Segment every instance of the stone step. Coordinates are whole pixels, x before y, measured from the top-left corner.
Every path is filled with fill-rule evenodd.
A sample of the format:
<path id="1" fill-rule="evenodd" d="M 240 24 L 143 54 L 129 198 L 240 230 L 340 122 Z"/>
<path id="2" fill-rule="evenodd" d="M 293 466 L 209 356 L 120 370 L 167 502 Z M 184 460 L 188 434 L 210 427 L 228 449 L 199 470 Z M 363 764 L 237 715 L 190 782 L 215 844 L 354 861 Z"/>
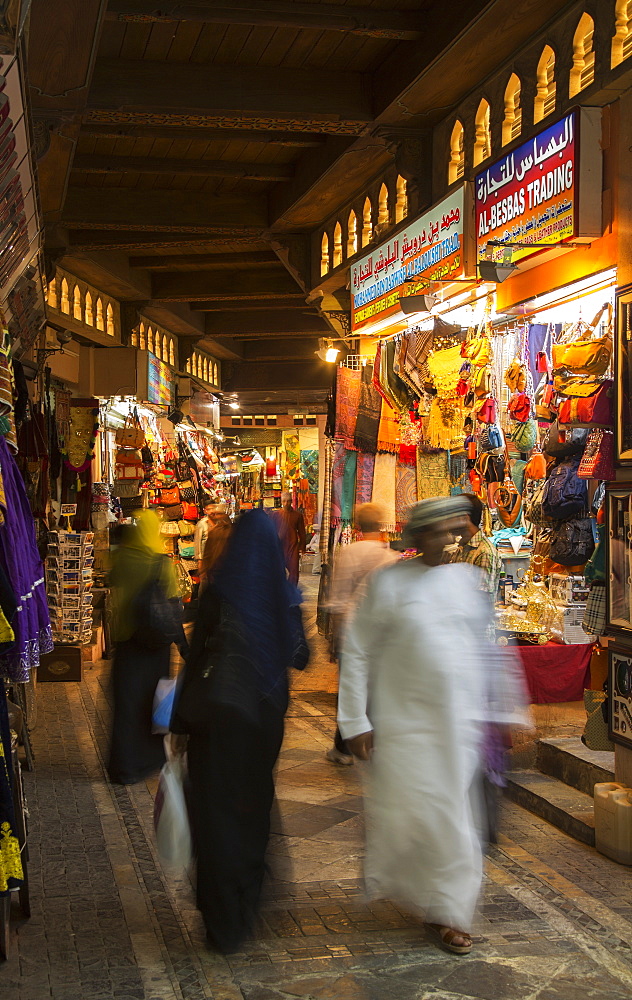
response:
<path id="1" fill-rule="evenodd" d="M 593 751 L 584 746 L 579 737 L 538 739 L 537 746 L 536 767 L 545 774 L 556 778 L 568 785 L 592 797 L 595 783 L 614 781 L 614 752 Z"/>
<path id="2" fill-rule="evenodd" d="M 566 784 L 558 779 L 534 770 L 508 771 L 505 792 L 507 797 L 529 811 L 541 817 L 577 840 L 591 846 L 595 843 L 593 802 L 592 797 Z"/>

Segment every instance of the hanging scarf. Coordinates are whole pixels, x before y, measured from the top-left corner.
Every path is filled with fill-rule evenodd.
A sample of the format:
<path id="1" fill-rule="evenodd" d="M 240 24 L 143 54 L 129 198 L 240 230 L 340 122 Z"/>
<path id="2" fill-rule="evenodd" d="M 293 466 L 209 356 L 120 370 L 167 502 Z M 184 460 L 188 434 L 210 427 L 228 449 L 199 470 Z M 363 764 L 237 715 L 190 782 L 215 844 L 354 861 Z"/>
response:
<path id="1" fill-rule="evenodd" d="M 359 451 L 357 461 L 356 494 L 356 505 L 360 505 L 371 501 L 372 494 L 375 458 L 374 454 L 366 454 Z"/>
<path id="2" fill-rule="evenodd" d="M 324 485 L 320 537 L 320 552 L 322 565 L 327 565 L 329 561 L 329 541 L 332 513 L 333 464 L 334 460 L 334 445 L 330 438 L 326 438 L 324 452 Z"/>
<path id="3" fill-rule="evenodd" d="M 380 381 L 392 403 L 394 409 L 398 412 L 408 407 L 411 401 L 407 387 L 395 372 L 395 362 L 398 352 L 398 342 L 393 338 L 383 343 L 380 358 Z"/>
<path id="4" fill-rule="evenodd" d="M 380 505 L 384 511 L 384 526 L 387 531 L 394 532 L 396 525 L 396 468 L 397 460 L 395 454 L 377 454 L 375 461 L 372 497 L 372 502 Z"/>
<path id="5" fill-rule="evenodd" d="M 373 371 L 368 364 L 362 368 L 358 411 L 355 429 L 354 444 L 359 451 L 374 454 L 376 451 L 380 419 L 381 401 L 380 395 L 373 385 Z"/>
<path id="6" fill-rule="evenodd" d="M 407 521 L 410 508 L 417 503 L 417 491 L 416 470 L 408 465 L 398 463 L 396 469 L 396 527 L 398 531 L 401 531 L 403 524 Z"/>
<path id="7" fill-rule="evenodd" d="M 464 412 L 461 398 L 457 397 L 453 399 L 440 399 L 435 397 L 432 402 L 427 422 L 425 439 L 430 446 L 443 449 L 462 450 L 463 446 L 463 434 Z"/>
<path id="8" fill-rule="evenodd" d="M 399 449 L 399 462 L 403 465 L 414 467 L 416 466 L 416 454 L 417 450 L 416 445 L 412 445 L 401 443 Z"/>
<path id="9" fill-rule="evenodd" d="M 395 411 L 388 404 L 382 403 L 377 445 L 378 452 L 383 452 L 396 453 L 399 449 L 399 426 L 398 417 Z"/>
<path id="10" fill-rule="evenodd" d="M 403 369 L 408 381 L 413 384 L 419 393 L 423 392 L 425 384 L 430 383 L 430 375 L 427 363 L 433 340 L 433 329 L 426 329 L 414 328 L 408 332 L 406 351 L 403 361 Z"/>
<path id="11" fill-rule="evenodd" d="M 335 440 L 343 443 L 348 450 L 355 449 L 354 439 L 360 396 L 361 373 L 342 366 L 338 368 L 336 394 L 336 427 Z"/>
<path id="12" fill-rule="evenodd" d="M 417 460 L 417 492 L 419 500 L 441 496 L 446 496 L 450 491 L 450 484 L 448 464 L 448 454 L 444 451 L 433 454 L 425 453 L 418 449 Z"/>
<path id="13" fill-rule="evenodd" d="M 343 525 L 348 525 L 352 523 L 356 484 L 357 458 L 357 452 L 353 451 L 347 451 L 345 459 L 345 465 L 342 483 L 341 504 L 341 521 Z"/>

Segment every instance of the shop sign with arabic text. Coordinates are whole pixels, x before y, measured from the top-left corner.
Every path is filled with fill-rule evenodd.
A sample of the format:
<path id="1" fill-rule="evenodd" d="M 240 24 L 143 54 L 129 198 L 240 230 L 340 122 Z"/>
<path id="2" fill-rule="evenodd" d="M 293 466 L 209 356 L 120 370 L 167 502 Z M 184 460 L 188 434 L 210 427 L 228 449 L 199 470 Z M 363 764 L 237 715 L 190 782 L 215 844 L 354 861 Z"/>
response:
<path id="1" fill-rule="evenodd" d="M 578 152 L 576 112 L 572 112 L 495 163 L 476 177 L 475 194 L 477 253 L 478 260 L 488 256 L 486 245 L 488 240 L 531 243 L 555 243 L 576 236 L 578 213 Z M 513 249 L 511 260 L 516 261 L 539 251 L 527 249 Z M 503 248 L 492 248 L 494 259 L 502 259 Z"/>
<path id="2" fill-rule="evenodd" d="M 352 308 L 352 328 L 358 330 L 399 312 L 400 296 L 415 293 L 429 281 L 454 279 L 463 273 L 464 188 L 462 187 L 413 222 L 387 243 L 380 245 L 350 268 Z"/>
<path id="3" fill-rule="evenodd" d="M 148 352 L 148 402 L 158 405 L 170 406 L 172 401 L 172 387 L 173 377 L 170 368 L 154 355 Z"/>

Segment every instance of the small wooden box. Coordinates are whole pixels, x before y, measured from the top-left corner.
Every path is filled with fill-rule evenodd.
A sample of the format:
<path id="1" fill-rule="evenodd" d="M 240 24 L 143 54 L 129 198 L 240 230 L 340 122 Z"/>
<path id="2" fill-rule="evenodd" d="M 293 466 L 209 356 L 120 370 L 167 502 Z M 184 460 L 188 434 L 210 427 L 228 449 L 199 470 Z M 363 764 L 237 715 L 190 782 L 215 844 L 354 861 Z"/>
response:
<path id="1" fill-rule="evenodd" d="M 62 643 L 57 643 L 52 652 L 41 657 L 37 673 L 37 679 L 38 683 L 57 681 L 82 681 L 82 651 L 80 646 Z"/>

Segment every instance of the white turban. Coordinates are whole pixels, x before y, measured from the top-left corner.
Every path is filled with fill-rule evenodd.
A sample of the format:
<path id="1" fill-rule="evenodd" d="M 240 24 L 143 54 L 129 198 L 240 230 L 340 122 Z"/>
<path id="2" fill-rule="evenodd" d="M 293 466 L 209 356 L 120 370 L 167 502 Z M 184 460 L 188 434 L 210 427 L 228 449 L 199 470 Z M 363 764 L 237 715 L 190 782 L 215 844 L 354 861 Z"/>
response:
<path id="1" fill-rule="evenodd" d="M 409 518 L 403 530 L 403 541 L 407 547 L 411 546 L 414 537 L 431 525 L 449 518 L 472 513 L 472 507 L 467 494 L 459 495 L 431 498 L 425 499 L 419 502 L 410 509 Z"/>

